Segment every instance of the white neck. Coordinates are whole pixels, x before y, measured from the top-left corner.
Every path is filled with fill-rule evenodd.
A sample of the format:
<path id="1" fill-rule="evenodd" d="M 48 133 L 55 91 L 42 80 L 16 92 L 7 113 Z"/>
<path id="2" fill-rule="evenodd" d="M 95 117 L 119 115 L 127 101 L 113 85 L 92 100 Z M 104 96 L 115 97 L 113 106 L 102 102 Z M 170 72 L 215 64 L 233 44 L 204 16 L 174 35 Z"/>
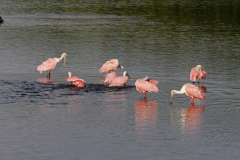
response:
<path id="1" fill-rule="evenodd" d="M 62 54 L 60 58 L 56 58 L 57 62 L 59 63 L 65 56 L 65 54 Z"/>
<path id="2" fill-rule="evenodd" d="M 123 74 L 124 77 L 126 77 L 127 71 L 124 71 Z"/>
<path id="3" fill-rule="evenodd" d="M 68 72 L 68 77 L 71 77 L 71 72 Z"/>
<path id="4" fill-rule="evenodd" d="M 174 94 L 182 94 L 186 93 L 185 87 L 187 86 L 185 85 L 183 85 L 180 91 L 176 90 L 172 90 L 176 93 Z"/>

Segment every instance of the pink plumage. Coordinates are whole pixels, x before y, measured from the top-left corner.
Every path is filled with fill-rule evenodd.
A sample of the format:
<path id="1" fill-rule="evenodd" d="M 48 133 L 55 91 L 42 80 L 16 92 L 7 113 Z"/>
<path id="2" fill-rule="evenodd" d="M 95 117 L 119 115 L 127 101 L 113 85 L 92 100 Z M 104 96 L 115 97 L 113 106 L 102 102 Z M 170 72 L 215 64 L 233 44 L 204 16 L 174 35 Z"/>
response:
<path id="1" fill-rule="evenodd" d="M 72 83 L 72 84 L 77 86 L 78 87 L 84 87 L 84 83 L 87 83 L 82 79 L 81 79 L 76 76 L 73 76 L 68 78 L 65 80 Z"/>
<path id="2" fill-rule="evenodd" d="M 120 76 L 116 78 L 112 80 L 112 81 L 109 86 L 112 87 L 122 86 L 127 83 L 129 78 L 128 77 Z"/>
<path id="3" fill-rule="evenodd" d="M 205 95 L 204 95 L 203 91 L 196 86 L 192 84 L 188 83 L 186 84 L 184 84 L 181 89 L 180 91 L 174 90 L 171 91 L 171 100 L 172 102 L 172 97 L 176 94 L 183 94 L 185 93 L 191 100 L 192 105 L 194 102 L 194 98 L 200 99 L 203 100 L 205 99 Z"/>
<path id="4" fill-rule="evenodd" d="M 191 69 L 190 78 L 191 81 L 195 82 L 196 80 L 197 77 L 198 79 L 198 83 L 200 80 L 201 79 L 205 79 L 207 75 L 207 72 L 204 70 L 202 68 L 199 64 L 198 66 Z"/>
<path id="5" fill-rule="evenodd" d="M 119 63 L 118 59 L 112 59 L 110 60 L 106 62 L 104 63 L 106 64 L 102 64 L 104 65 L 100 68 L 99 72 L 101 73 L 106 72 L 110 72 L 117 69 L 119 67 Z"/>
<path id="6" fill-rule="evenodd" d="M 42 71 L 46 71 L 54 69 L 57 65 L 58 63 L 55 58 L 49 58 L 49 59 L 45 61 L 40 65 L 37 67 L 37 70 L 41 72 L 42 74 Z"/>
<path id="7" fill-rule="evenodd" d="M 37 67 L 37 70 L 41 73 L 44 71 L 48 71 L 47 76 L 47 78 L 50 78 L 50 71 L 55 68 L 60 61 L 64 58 L 64 67 L 65 65 L 65 60 L 67 55 L 66 53 L 62 53 L 61 57 L 59 58 L 50 58 L 42 63 L 42 64 Z"/>
<path id="8" fill-rule="evenodd" d="M 138 90 L 139 92 L 144 94 L 144 97 L 146 97 L 146 92 L 158 92 L 159 90 L 157 86 L 154 84 L 156 84 L 159 82 L 155 80 L 149 80 L 149 82 L 146 80 L 142 79 L 138 79 L 135 83 L 136 88 L 137 92 Z"/>
<path id="9" fill-rule="evenodd" d="M 205 95 L 204 94 L 197 86 L 190 84 L 186 84 L 185 91 L 187 92 L 185 94 L 191 98 L 191 99 L 194 98 L 200 99 L 203 100 L 205 99 Z"/>
<path id="10" fill-rule="evenodd" d="M 118 77 L 116 73 L 115 72 L 112 72 L 108 73 L 104 81 L 105 86 L 107 84 L 108 84 L 112 83 L 113 79 L 117 78 Z"/>

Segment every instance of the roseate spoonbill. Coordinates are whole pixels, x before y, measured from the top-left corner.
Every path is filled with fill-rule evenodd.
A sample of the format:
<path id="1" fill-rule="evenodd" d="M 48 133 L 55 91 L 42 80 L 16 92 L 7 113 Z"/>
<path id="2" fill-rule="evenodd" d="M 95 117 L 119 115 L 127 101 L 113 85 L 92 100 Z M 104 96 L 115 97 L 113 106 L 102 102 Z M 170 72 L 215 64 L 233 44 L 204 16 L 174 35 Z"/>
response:
<path id="1" fill-rule="evenodd" d="M 123 76 L 120 76 L 112 80 L 112 81 L 109 86 L 109 87 L 113 87 L 122 86 L 127 83 L 128 79 L 130 78 L 132 80 L 131 76 L 129 75 L 127 71 L 124 71 L 123 74 Z M 127 74 L 128 77 L 126 77 Z"/>
<path id="2" fill-rule="evenodd" d="M 171 102 L 169 103 L 172 103 L 172 97 L 176 94 L 183 94 L 185 93 L 191 100 L 192 105 L 194 102 L 194 98 L 200 99 L 203 100 L 205 99 L 205 96 L 203 92 L 196 86 L 192 84 L 188 83 L 187 83 L 183 85 L 180 91 L 174 90 L 171 91 Z"/>
<path id="3" fill-rule="evenodd" d="M 207 75 L 207 73 L 204 69 L 203 71 L 203 67 L 201 65 L 197 65 L 197 66 L 191 69 L 190 78 L 191 81 L 193 81 L 193 84 L 196 80 L 197 77 L 198 79 L 198 84 L 200 80 L 201 79 L 205 79 Z"/>
<path id="4" fill-rule="evenodd" d="M 115 72 L 112 72 L 108 73 L 104 81 L 104 85 L 111 84 L 113 80 L 114 79 L 118 77 L 116 73 Z"/>
<path id="5" fill-rule="evenodd" d="M 47 76 L 47 78 L 50 78 L 50 71 L 55 68 L 60 61 L 64 58 L 64 62 L 63 66 L 65 66 L 65 60 L 67 55 L 66 53 L 62 53 L 61 57 L 59 58 L 50 58 L 42 63 L 42 64 L 37 67 L 37 70 L 41 72 L 39 73 L 42 73 L 42 71 L 48 71 Z"/>
<path id="6" fill-rule="evenodd" d="M 77 86 L 78 87 L 84 87 L 84 83 L 87 83 L 82 79 L 81 79 L 76 76 L 70 76 L 72 75 L 71 72 L 68 72 L 67 76 L 65 80 L 66 81 L 73 83 L 72 84 Z"/>
<path id="7" fill-rule="evenodd" d="M 146 92 L 155 92 L 155 93 L 159 91 L 160 89 L 159 90 L 157 86 L 156 86 L 158 83 L 158 81 L 156 80 L 149 79 L 148 75 L 147 77 L 143 78 L 144 79 L 139 79 L 135 82 L 136 90 L 139 91 L 139 92 L 144 94 L 144 99 L 146 96 Z"/>
<path id="8" fill-rule="evenodd" d="M 118 59 L 112 59 L 110 60 L 106 62 L 105 61 L 105 65 L 104 63 L 103 65 L 99 70 L 100 73 L 106 72 L 110 72 L 117 69 L 118 68 L 124 69 L 122 68 L 124 67 L 120 65 Z"/>

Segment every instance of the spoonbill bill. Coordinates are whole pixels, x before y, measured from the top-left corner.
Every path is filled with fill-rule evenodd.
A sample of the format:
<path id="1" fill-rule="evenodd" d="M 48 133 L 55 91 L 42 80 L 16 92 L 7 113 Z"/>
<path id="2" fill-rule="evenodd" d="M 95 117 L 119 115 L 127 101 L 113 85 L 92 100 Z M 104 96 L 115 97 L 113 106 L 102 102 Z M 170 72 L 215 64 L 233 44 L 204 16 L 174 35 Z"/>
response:
<path id="1" fill-rule="evenodd" d="M 122 86 L 127 83 L 129 78 L 132 80 L 131 76 L 129 75 L 127 71 L 124 71 L 123 74 L 123 76 L 120 76 L 116 78 L 111 80 L 112 81 L 109 86 L 109 87 L 113 87 Z M 128 77 L 126 77 L 127 74 Z"/>
<path id="2" fill-rule="evenodd" d="M 54 57 L 56 58 L 50 58 L 42 63 L 42 64 L 37 67 L 37 70 L 41 72 L 39 73 L 42 73 L 42 71 L 48 71 L 47 76 L 47 78 L 50 78 L 50 71 L 55 68 L 60 61 L 64 58 L 64 62 L 63 66 L 65 66 L 65 60 L 67 55 L 66 53 L 62 53 L 61 57 L 59 58 Z"/>
<path id="3" fill-rule="evenodd" d="M 174 90 L 171 91 L 171 102 L 169 103 L 172 103 L 172 97 L 176 94 L 183 94 L 185 93 L 191 100 L 191 104 L 194 104 L 194 98 L 200 99 L 203 100 L 205 99 L 205 96 L 203 92 L 196 86 L 192 84 L 188 83 L 187 83 L 183 85 L 180 91 Z"/>
<path id="4" fill-rule="evenodd" d="M 65 80 L 66 81 L 73 83 L 72 84 L 77 86 L 78 87 L 84 87 L 84 83 L 87 83 L 82 79 L 81 79 L 76 76 L 72 76 L 72 73 L 70 72 L 69 71 Z"/>
<path id="5" fill-rule="evenodd" d="M 124 69 L 122 68 L 124 67 L 120 65 L 118 59 L 112 59 L 110 60 L 105 62 L 105 64 L 103 64 L 103 65 L 99 70 L 100 73 L 106 72 L 110 72 L 117 69 L 118 68 Z"/>
<path id="6" fill-rule="evenodd" d="M 139 79 L 135 82 L 136 90 L 139 91 L 139 92 L 144 94 L 144 98 L 146 98 L 146 92 L 155 92 L 155 93 L 159 91 L 160 89 L 159 90 L 157 86 L 155 86 L 159 83 L 158 82 L 157 80 L 149 79 L 148 75 L 147 77 L 143 78 L 144 79 Z"/>
<path id="7" fill-rule="evenodd" d="M 198 84 L 200 80 L 201 79 L 205 79 L 207 75 L 207 73 L 204 69 L 203 71 L 203 67 L 201 65 L 197 65 L 197 66 L 191 69 L 190 78 L 191 81 L 193 81 L 193 84 L 196 80 L 197 77 L 198 79 Z"/>

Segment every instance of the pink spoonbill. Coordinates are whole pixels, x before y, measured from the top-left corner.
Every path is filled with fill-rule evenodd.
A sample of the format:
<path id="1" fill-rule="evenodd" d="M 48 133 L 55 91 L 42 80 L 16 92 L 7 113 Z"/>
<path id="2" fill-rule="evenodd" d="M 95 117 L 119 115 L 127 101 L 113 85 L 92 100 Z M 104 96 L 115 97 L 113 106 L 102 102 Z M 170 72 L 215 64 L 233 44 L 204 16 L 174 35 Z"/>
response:
<path id="1" fill-rule="evenodd" d="M 198 79 L 198 84 L 200 80 L 201 79 L 205 79 L 207 75 L 207 73 L 204 69 L 203 71 L 203 67 L 201 65 L 197 65 L 197 66 L 191 69 L 190 78 L 191 81 L 193 81 L 193 84 L 196 80 L 197 77 Z"/>
<path id="2" fill-rule="evenodd" d="M 99 70 L 100 73 L 106 72 L 110 72 L 117 69 L 118 68 L 124 69 L 122 68 L 124 67 L 120 65 L 118 59 L 112 59 L 110 60 L 106 62 L 105 61 L 105 65 L 104 63 L 103 65 Z"/>
<path id="3" fill-rule="evenodd" d="M 117 78 L 118 77 L 116 73 L 115 72 L 112 72 L 108 73 L 104 81 L 104 85 L 111 84 L 113 80 Z"/>
<path id="4" fill-rule="evenodd" d="M 205 99 L 205 96 L 203 92 L 196 86 L 192 84 L 188 83 L 186 84 L 184 84 L 181 89 L 180 91 L 174 90 L 171 91 L 171 104 L 172 102 L 172 97 L 176 94 L 186 94 L 191 100 L 191 104 L 194 104 L 194 98 L 200 99 L 203 100 Z"/>
<path id="5" fill-rule="evenodd" d="M 76 76 L 70 76 L 72 75 L 71 72 L 68 72 L 67 76 L 65 80 L 66 81 L 73 83 L 72 84 L 77 86 L 78 87 L 84 87 L 84 83 L 87 83 L 82 79 L 81 79 Z"/>
<path id="6" fill-rule="evenodd" d="M 158 82 L 157 80 L 149 79 L 148 75 L 147 77 L 143 78 L 144 79 L 139 79 L 135 82 L 136 90 L 139 91 L 139 92 L 144 94 L 144 98 L 146 98 L 146 92 L 155 92 L 155 93 L 159 91 L 160 89 L 159 90 L 157 86 L 155 86 L 159 83 Z"/>
<path id="7" fill-rule="evenodd" d="M 62 53 L 61 57 L 59 58 L 50 58 L 42 63 L 42 64 L 37 67 L 37 70 L 41 72 L 39 73 L 42 73 L 42 71 L 48 71 L 47 76 L 47 78 L 50 78 L 50 71 L 55 68 L 60 61 L 64 58 L 64 62 L 63 66 L 65 66 L 65 60 L 67 55 L 66 53 Z"/>
<path id="8" fill-rule="evenodd" d="M 131 76 L 129 75 L 127 71 L 124 71 L 123 74 L 123 76 L 120 76 L 112 80 L 110 81 L 112 81 L 109 86 L 109 87 L 113 87 L 122 86 L 127 83 L 129 78 L 132 80 Z M 126 77 L 127 74 L 128 77 Z"/>

